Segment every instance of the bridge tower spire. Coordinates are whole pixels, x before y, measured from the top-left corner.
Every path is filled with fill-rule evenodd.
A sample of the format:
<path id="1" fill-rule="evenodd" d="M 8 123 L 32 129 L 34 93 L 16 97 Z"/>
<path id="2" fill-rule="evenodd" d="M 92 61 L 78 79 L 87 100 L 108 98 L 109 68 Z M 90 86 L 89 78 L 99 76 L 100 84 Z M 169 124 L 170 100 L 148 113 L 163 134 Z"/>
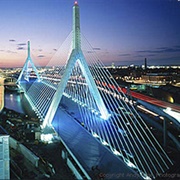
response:
<path id="1" fill-rule="evenodd" d="M 30 60 L 30 41 L 28 41 L 28 57 Z"/>
<path id="2" fill-rule="evenodd" d="M 80 27 L 80 23 L 79 6 L 76 0 L 73 7 L 73 39 L 72 44 L 73 42 L 73 48 L 66 65 L 66 69 L 62 77 L 57 90 L 54 96 L 51 104 L 45 118 L 43 122 L 43 127 L 46 127 L 46 125 L 51 125 L 51 123 L 53 119 L 57 109 L 62 97 L 68 81 L 70 77 L 72 70 L 74 67 L 77 61 L 79 65 L 85 78 L 90 91 L 90 92 L 94 98 L 94 99 L 101 114 L 101 118 L 107 120 L 110 116 L 110 115 L 107 110 L 105 105 L 99 92 L 92 76 L 88 66 L 85 58 L 81 49 L 81 42 Z"/>
<path id="3" fill-rule="evenodd" d="M 81 44 L 80 29 L 80 20 L 79 11 L 79 7 L 77 1 L 75 1 L 73 8 L 73 49 L 76 49 L 80 50 L 81 48 Z"/>
<path id="4" fill-rule="evenodd" d="M 18 78 L 17 83 L 20 83 L 20 81 L 23 75 L 24 75 L 24 79 L 28 81 L 29 81 L 29 74 L 30 76 L 29 67 L 30 64 L 35 73 L 37 77 L 38 81 L 40 81 L 40 77 L 36 68 L 31 58 L 30 53 L 30 41 L 28 41 L 28 53 L 26 61 L 20 74 Z"/>

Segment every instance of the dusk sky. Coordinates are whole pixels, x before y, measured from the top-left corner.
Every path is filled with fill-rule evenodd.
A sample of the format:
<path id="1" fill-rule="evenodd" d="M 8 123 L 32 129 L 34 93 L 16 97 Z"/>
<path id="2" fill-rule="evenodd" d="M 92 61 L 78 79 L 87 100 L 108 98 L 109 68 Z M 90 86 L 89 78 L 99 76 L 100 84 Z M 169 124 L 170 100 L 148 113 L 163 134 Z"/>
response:
<path id="1" fill-rule="evenodd" d="M 81 31 L 96 52 L 100 60 L 106 64 L 112 64 L 113 61 L 116 65 L 128 65 L 133 64 L 142 65 L 146 57 L 149 65 L 180 65 L 180 0 L 78 0 L 80 11 L 80 15 Z M 31 44 L 32 60 L 42 65 L 48 62 L 60 48 L 72 29 L 72 7 L 75 0 L 0 0 L 0 67 L 22 67 L 27 57 L 27 41 L 30 40 Z"/>

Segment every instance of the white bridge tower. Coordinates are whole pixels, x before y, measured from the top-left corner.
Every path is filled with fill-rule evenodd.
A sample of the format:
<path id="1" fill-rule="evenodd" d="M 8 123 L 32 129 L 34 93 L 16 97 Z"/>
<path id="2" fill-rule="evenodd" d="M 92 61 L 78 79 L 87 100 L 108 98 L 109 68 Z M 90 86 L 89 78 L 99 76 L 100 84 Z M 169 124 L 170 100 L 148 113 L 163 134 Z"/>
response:
<path id="1" fill-rule="evenodd" d="M 97 106 L 101 114 L 101 118 L 107 120 L 110 116 L 103 101 L 95 83 L 88 66 L 82 51 L 81 48 L 81 43 L 80 24 L 79 7 L 77 1 L 75 1 L 73 8 L 73 48 L 66 65 L 66 69 L 59 84 L 58 88 L 54 96 L 51 104 L 43 123 L 43 128 L 47 125 L 51 125 L 51 123 L 53 119 L 59 104 L 62 97 L 73 68 L 74 68 L 76 61 L 79 65 L 85 78 L 91 94 L 93 96 Z"/>

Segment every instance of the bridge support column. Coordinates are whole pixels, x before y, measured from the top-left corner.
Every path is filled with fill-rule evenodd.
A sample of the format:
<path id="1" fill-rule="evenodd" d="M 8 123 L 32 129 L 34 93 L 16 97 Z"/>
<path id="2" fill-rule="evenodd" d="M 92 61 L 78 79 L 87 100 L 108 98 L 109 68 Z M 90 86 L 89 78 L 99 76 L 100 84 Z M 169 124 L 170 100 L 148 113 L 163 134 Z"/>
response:
<path id="1" fill-rule="evenodd" d="M 168 119 L 164 118 L 163 125 L 163 145 L 165 149 L 167 145 L 167 120 Z"/>
<path id="2" fill-rule="evenodd" d="M 35 66 L 30 56 L 30 41 L 28 41 L 28 56 L 21 72 L 18 78 L 17 83 L 18 84 L 19 84 L 24 73 L 26 74 L 25 80 L 26 79 L 28 82 L 29 80 L 29 71 L 28 73 L 29 69 L 28 71 L 29 66 L 29 62 L 31 64 L 32 68 L 34 71 L 37 77 L 38 81 L 40 81 L 40 77 L 38 71 Z"/>

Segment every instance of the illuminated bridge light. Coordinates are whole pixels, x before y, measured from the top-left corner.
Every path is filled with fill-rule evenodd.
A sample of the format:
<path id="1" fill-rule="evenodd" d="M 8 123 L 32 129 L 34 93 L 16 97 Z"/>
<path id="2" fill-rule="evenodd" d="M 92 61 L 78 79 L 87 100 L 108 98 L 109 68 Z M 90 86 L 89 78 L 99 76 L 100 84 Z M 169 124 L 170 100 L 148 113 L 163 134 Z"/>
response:
<path id="1" fill-rule="evenodd" d="M 96 111 L 93 109 L 90 111 L 93 113 Z"/>
<path id="2" fill-rule="evenodd" d="M 164 117 L 160 116 L 158 117 L 162 120 L 164 120 Z"/>
<path id="3" fill-rule="evenodd" d="M 109 146 L 109 144 L 105 141 L 103 139 L 101 143 L 106 146 Z"/>
<path id="4" fill-rule="evenodd" d="M 176 122 L 177 120 L 180 124 L 180 113 L 179 112 L 171 111 L 173 110 L 169 107 L 165 109 L 163 109 L 164 112 L 176 119 Z"/>
<path id="5" fill-rule="evenodd" d="M 113 148 L 112 152 L 116 155 L 119 156 L 121 156 L 121 153 L 115 149 Z"/>
<path id="6" fill-rule="evenodd" d="M 51 134 L 41 134 L 41 140 L 44 142 L 52 143 L 53 137 L 53 135 Z"/>
<path id="7" fill-rule="evenodd" d="M 136 169 L 137 168 L 132 162 L 127 159 L 124 159 L 124 162 L 130 167 Z"/>
<path id="8" fill-rule="evenodd" d="M 141 175 L 143 179 L 148 180 L 152 180 L 149 176 L 141 171 L 140 170 L 140 175 Z"/>
<path id="9" fill-rule="evenodd" d="M 93 137 L 99 138 L 99 136 L 94 132 L 92 133 Z"/>
<path id="10" fill-rule="evenodd" d="M 166 110 L 168 112 L 170 112 L 172 109 L 169 107 L 167 107 Z"/>
<path id="11" fill-rule="evenodd" d="M 100 112 L 95 112 L 96 115 L 100 114 L 98 113 Z"/>
<path id="12" fill-rule="evenodd" d="M 103 115 L 103 114 L 99 117 L 104 120 L 109 120 L 109 119 L 111 116 L 111 114 Z"/>

